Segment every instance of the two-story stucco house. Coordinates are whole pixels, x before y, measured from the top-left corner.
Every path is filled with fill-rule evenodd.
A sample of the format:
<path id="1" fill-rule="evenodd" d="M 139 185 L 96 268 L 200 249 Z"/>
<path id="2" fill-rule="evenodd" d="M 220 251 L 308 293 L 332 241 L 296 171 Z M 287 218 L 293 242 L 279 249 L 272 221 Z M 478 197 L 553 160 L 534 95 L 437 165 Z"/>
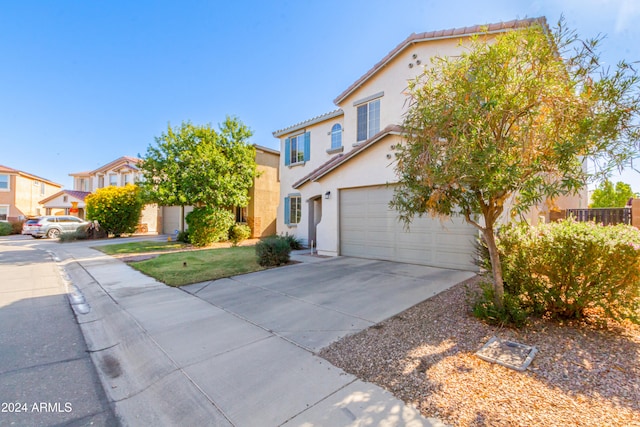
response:
<path id="1" fill-rule="evenodd" d="M 468 270 L 476 270 L 472 260 L 475 252 L 474 242 L 478 235 L 476 228 L 455 217 L 450 219 L 416 218 L 407 232 L 389 205 L 397 178 L 394 168 L 396 146 L 402 139 L 401 125 L 407 106 L 406 83 L 421 73 L 432 57 L 457 55 L 472 35 L 484 32 L 489 38 L 495 34 L 531 24 L 545 18 L 538 18 L 410 35 L 371 69 L 335 98 L 337 110 L 274 132 L 281 144 L 281 202 L 279 207 L 277 228 L 278 234 L 291 233 L 316 249 L 320 255 L 342 255 L 380 259 Z"/>
<path id="2" fill-rule="evenodd" d="M 85 218 L 85 197 L 98 189 L 110 186 L 124 186 L 138 182 L 141 178 L 142 174 L 137 165 L 141 160 L 133 157 L 123 156 L 94 170 L 69 174 L 73 179 L 73 190 L 63 190 L 41 201 L 48 213 L 61 213 L 74 215 L 81 218 Z M 157 232 L 159 212 L 158 205 L 150 204 L 144 207 L 140 221 L 139 231 L 153 233 Z"/>
<path id="3" fill-rule="evenodd" d="M 57 192 L 62 188 L 62 185 L 26 172 L 0 165 L 0 221 L 19 221 L 28 217 L 40 215 L 44 213 L 40 200 Z"/>

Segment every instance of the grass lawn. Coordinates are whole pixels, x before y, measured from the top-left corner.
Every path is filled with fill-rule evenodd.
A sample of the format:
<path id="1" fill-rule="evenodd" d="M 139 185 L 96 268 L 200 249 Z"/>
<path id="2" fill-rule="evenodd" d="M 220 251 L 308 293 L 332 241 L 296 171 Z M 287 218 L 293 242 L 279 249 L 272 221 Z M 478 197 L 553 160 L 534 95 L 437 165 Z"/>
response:
<path id="1" fill-rule="evenodd" d="M 132 242 L 119 244 L 115 244 L 95 247 L 94 248 L 106 254 L 111 255 L 132 254 L 150 252 L 161 251 L 180 250 L 187 246 L 183 243 L 179 242 L 157 241 L 142 241 L 138 242 Z"/>
<path id="2" fill-rule="evenodd" d="M 164 254 L 152 259 L 129 263 L 132 267 L 170 286 L 179 286 L 206 281 L 262 270 L 265 269 L 257 263 L 254 246 L 222 248 L 205 250 L 187 251 Z"/>

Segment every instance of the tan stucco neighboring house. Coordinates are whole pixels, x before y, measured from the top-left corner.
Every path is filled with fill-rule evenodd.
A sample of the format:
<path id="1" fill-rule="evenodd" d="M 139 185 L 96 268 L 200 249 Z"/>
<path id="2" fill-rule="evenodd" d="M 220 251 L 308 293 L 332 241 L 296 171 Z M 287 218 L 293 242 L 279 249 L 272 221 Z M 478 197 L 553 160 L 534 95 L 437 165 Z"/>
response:
<path id="1" fill-rule="evenodd" d="M 41 215 L 44 213 L 40 200 L 57 192 L 62 188 L 62 185 L 23 171 L 0 165 L 0 221 L 17 221 L 22 220 L 28 217 Z"/>
<path id="2" fill-rule="evenodd" d="M 239 207 L 235 208 L 236 223 L 246 223 L 252 229 L 251 238 L 260 238 L 276 234 L 276 222 L 278 205 L 280 201 L 280 190 L 279 175 L 280 155 L 278 151 L 255 144 L 256 154 L 257 175 L 254 179 L 254 183 L 249 192 L 249 205 L 245 207 Z M 185 215 L 193 210 L 193 206 L 185 206 L 183 213 L 180 206 L 164 206 L 162 210 L 162 233 L 171 234 L 178 230 L 183 230 L 187 228 L 185 223 L 181 223 Z"/>
<path id="3" fill-rule="evenodd" d="M 394 169 L 395 147 L 402 139 L 401 124 L 408 105 L 406 92 L 408 81 L 414 79 L 430 61 L 431 57 L 458 55 L 472 35 L 483 33 L 489 39 L 498 33 L 544 21 L 544 17 L 502 23 L 451 29 L 410 35 L 379 62 L 334 99 L 337 110 L 273 132 L 281 146 L 281 202 L 278 209 L 277 234 L 291 233 L 310 246 L 315 247 L 320 255 L 343 255 L 397 261 L 468 270 L 478 269 L 473 262 L 477 230 L 459 218 L 441 220 L 427 217 L 416 218 L 407 233 L 394 210 L 388 206 L 398 179 Z"/>
<path id="4" fill-rule="evenodd" d="M 138 182 L 142 178 L 142 174 L 137 165 L 143 160 L 133 157 L 123 156 L 94 170 L 68 174 L 74 178 L 74 187 L 73 192 L 68 191 L 62 192 L 49 200 L 45 204 L 46 209 L 68 209 L 68 203 L 77 201 L 78 213 L 72 213 L 73 215 L 84 214 L 84 197 L 79 201 L 81 193 L 89 194 L 94 192 L 98 189 L 110 186 L 124 186 Z M 148 204 L 143 208 L 138 231 L 141 232 L 158 233 L 160 210 L 156 204 Z"/>

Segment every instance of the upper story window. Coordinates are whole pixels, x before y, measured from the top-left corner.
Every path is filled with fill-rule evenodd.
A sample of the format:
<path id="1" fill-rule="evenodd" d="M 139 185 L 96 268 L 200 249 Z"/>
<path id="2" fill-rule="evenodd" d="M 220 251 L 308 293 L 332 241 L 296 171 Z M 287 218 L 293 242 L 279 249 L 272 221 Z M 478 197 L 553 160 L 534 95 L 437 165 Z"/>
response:
<path id="1" fill-rule="evenodd" d="M 98 178 L 98 188 L 103 188 L 104 186 L 104 176 L 102 175 L 101 174 Z"/>
<path id="2" fill-rule="evenodd" d="M 361 142 L 370 138 L 379 132 L 380 128 L 380 98 L 372 101 L 362 104 L 357 107 L 357 142 Z"/>
<path id="3" fill-rule="evenodd" d="M 10 189 L 9 182 L 9 175 L 7 174 L 0 174 L 0 191 L 3 190 L 7 191 Z"/>
<path id="4" fill-rule="evenodd" d="M 310 158 L 310 132 L 306 132 L 302 134 L 285 139 L 285 165 L 289 165 L 307 162 Z"/>
<path id="5" fill-rule="evenodd" d="M 118 184 L 118 178 L 117 174 L 109 174 L 109 185 L 112 186 L 117 186 Z"/>
<path id="6" fill-rule="evenodd" d="M 46 187 L 44 182 L 40 182 L 40 195 L 44 196 L 46 192 Z"/>
<path id="7" fill-rule="evenodd" d="M 123 174 L 123 185 L 125 186 L 132 183 L 131 178 L 131 174 L 129 173 L 125 173 L 127 174 Z"/>
<path id="8" fill-rule="evenodd" d="M 338 123 L 339 124 L 334 124 L 331 130 L 331 149 L 336 149 L 342 147 L 342 126 Z"/>
<path id="9" fill-rule="evenodd" d="M 89 180 L 85 178 L 78 178 L 78 181 L 77 190 L 80 191 L 88 192 L 89 190 Z"/>

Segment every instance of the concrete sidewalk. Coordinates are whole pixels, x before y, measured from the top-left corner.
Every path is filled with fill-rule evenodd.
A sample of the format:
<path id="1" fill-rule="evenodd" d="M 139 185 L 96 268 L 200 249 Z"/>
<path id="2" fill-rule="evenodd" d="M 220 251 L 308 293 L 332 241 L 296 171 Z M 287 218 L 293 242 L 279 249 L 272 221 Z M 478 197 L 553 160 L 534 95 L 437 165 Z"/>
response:
<path id="1" fill-rule="evenodd" d="M 382 425 L 391 426 L 443 426 L 439 420 L 423 418 L 416 409 L 406 405 L 381 388 L 361 381 L 316 356 L 314 352 L 345 335 L 356 332 L 399 312 L 469 277 L 472 273 L 351 258 L 324 259 L 298 255 L 314 261 L 185 287 L 180 289 L 168 287 L 140 273 L 121 262 L 83 245 L 67 244 L 56 248 L 59 258 L 75 286 L 76 314 L 109 399 L 115 403 L 116 413 L 125 425 L 344 426 Z"/>

